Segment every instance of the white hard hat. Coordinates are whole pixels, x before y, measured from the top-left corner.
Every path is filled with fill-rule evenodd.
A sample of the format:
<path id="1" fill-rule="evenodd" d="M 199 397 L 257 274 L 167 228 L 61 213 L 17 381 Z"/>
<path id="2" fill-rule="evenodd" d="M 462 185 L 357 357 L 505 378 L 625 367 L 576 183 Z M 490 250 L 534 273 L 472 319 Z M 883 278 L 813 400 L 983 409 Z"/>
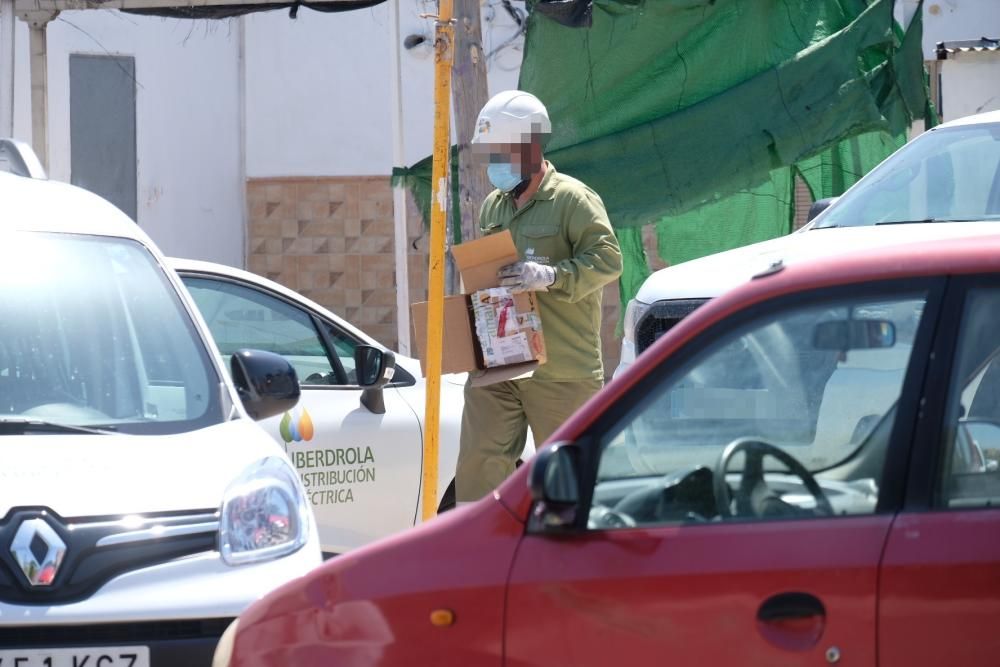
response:
<path id="1" fill-rule="evenodd" d="M 527 92 L 516 90 L 509 90 L 498 93 L 488 101 L 479 114 L 474 135 L 472 139 L 472 144 L 522 144 L 529 143 L 532 137 L 547 137 L 551 132 L 551 125 L 546 108 L 537 97 Z"/>

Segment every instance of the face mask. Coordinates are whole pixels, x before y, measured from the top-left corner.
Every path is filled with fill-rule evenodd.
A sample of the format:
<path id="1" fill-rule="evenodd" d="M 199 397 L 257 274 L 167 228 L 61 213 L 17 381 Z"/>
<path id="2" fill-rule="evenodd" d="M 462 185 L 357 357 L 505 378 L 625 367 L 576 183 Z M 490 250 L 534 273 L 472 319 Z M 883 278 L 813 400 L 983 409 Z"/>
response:
<path id="1" fill-rule="evenodd" d="M 510 192 L 520 184 L 524 179 L 519 173 L 514 172 L 512 165 L 509 163 L 492 163 L 488 165 L 487 174 L 490 181 L 494 186 L 503 192 Z"/>

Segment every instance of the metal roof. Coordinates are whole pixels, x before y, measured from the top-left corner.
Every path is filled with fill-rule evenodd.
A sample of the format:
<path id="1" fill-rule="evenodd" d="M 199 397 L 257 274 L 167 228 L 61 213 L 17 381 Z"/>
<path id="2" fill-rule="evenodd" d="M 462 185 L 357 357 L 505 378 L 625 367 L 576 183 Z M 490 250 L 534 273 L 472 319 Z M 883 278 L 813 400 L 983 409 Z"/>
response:
<path id="1" fill-rule="evenodd" d="M 943 60 L 948 58 L 950 54 L 970 52 L 1000 51 L 1000 40 L 983 37 L 978 40 L 971 40 L 944 42 L 936 42 L 936 55 L 938 60 Z"/>

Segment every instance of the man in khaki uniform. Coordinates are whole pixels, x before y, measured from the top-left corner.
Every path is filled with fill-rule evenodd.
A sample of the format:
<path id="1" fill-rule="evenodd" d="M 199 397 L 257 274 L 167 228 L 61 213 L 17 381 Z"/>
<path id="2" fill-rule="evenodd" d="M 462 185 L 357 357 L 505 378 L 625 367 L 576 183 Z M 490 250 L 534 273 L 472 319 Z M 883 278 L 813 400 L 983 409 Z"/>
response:
<path id="1" fill-rule="evenodd" d="M 476 387 L 466 384 L 459 459 L 456 474 L 456 501 L 474 501 L 490 492 L 512 472 L 526 442 L 528 426 L 539 446 L 578 408 L 602 387 L 604 377 L 600 335 L 602 288 L 621 274 L 622 255 L 600 197 L 583 183 L 559 172 L 542 156 L 542 145 L 552 128 L 545 107 L 534 95 L 517 90 L 502 92 L 492 98 L 479 114 L 472 150 L 489 163 L 488 176 L 496 189 L 485 199 L 479 216 L 483 235 L 509 229 L 521 260 L 499 270 L 500 284 L 516 291 L 536 291 L 548 359 L 530 377 Z"/>

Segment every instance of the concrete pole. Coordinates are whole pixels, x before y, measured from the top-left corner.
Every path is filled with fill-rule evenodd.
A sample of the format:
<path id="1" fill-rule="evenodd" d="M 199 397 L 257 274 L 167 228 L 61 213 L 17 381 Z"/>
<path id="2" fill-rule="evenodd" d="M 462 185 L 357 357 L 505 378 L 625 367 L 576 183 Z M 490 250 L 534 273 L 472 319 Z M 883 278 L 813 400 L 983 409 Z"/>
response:
<path id="1" fill-rule="evenodd" d="M 48 110 L 47 87 L 47 25 L 56 15 L 48 15 L 43 17 L 33 17 L 29 20 L 30 30 L 30 61 L 32 128 L 32 146 L 38 158 L 48 173 L 50 166 L 48 147 Z"/>
<path id="2" fill-rule="evenodd" d="M 13 137 L 14 105 L 14 45 L 15 27 L 14 0 L 0 0 L 0 137 Z"/>
<path id="3" fill-rule="evenodd" d="M 394 232 L 394 258 L 396 281 L 396 292 L 398 351 L 405 356 L 411 356 L 410 335 L 408 256 L 408 234 L 406 214 L 406 193 L 404 187 L 396 185 L 393 189 Z M 404 167 L 403 117 L 400 49 L 401 39 L 399 24 L 399 7 L 401 0 L 391 0 L 390 16 L 391 114 L 393 141 L 393 167 Z"/>

